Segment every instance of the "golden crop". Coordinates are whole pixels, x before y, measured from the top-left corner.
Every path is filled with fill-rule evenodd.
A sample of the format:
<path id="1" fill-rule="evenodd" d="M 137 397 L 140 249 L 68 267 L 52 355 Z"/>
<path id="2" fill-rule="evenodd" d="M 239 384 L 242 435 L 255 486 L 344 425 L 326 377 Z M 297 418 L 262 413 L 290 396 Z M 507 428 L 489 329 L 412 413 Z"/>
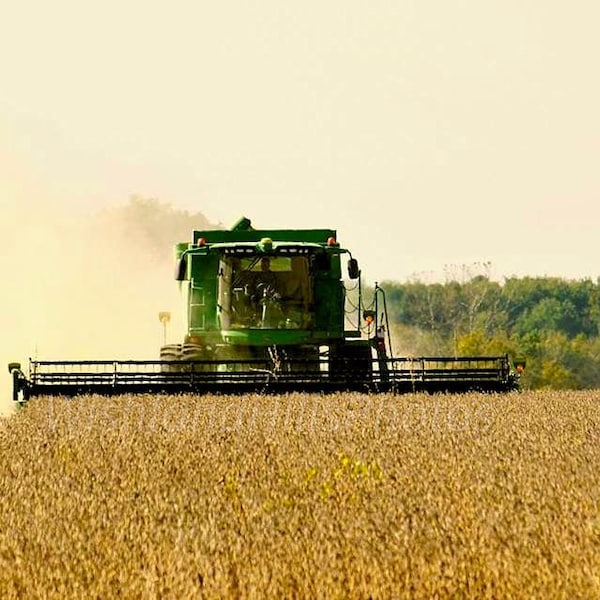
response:
<path id="1" fill-rule="evenodd" d="M 183 396 L 58 399 L 38 399 L 0 425 L 0 598 L 14 597 L 267 598 L 600 598 L 600 391 L 449 396 L 381 395 L 201 397 Z"/>

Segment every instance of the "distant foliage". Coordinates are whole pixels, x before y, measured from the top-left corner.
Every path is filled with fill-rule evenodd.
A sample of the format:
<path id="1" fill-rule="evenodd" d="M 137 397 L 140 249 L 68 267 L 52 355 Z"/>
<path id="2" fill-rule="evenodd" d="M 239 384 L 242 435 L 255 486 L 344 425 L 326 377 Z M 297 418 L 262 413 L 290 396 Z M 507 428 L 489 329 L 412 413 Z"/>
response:
<path id="1" fill-rule="evenodd" d="M 154 255 L 163 258 L 171 259 L 173 246 L 178 242 L 191 241 L 192 231 L 200 229 L 219 229 L 223 227 L 219 224 L 211 223 L 202 212 L 192 212 L 176 208 L 169 203 L 161 201 L 155 198 L 144 198 L 137 196 L 131 196 L 127 204 L 104 211 L 100 216 L 99 221 L 100 225 L 117 232 L 122 236 L 133 238 L 145 249 Z"/>
<path id="2" fill-rule="evenodd" d="M 439 353 L 462 355 L 507 353 L 513 358 L 525 358 L 527 362 L 525 383 L 530 388 L 579 389 L 600 387 L 600 283 L 587 280 L 571 281 L 554 277 L 510 277 L 501 284 L 482 274 L 460 280 L 453 279 L 440 283 L 425 283 L 417 280 L 405 283 L 389 282 L 384 284 L 391 320 L 399 347 L 413 355 Z"/>

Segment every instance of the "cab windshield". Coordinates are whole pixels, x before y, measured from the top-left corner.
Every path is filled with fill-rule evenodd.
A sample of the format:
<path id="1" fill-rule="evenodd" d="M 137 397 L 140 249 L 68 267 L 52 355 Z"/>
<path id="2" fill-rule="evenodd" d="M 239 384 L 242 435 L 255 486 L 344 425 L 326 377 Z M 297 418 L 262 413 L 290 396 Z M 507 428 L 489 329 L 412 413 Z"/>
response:
<path id="1" fill-rule="evenodd" d="M 225 329 L 304 329 L 309 328 L 313 317 L 312 289 L 307 256 L 296 256 L 290 257 L 261 255 L 244 257 L 224 256 L 220 260 L 219 303 L 221 311 L 221 326 Z"/>

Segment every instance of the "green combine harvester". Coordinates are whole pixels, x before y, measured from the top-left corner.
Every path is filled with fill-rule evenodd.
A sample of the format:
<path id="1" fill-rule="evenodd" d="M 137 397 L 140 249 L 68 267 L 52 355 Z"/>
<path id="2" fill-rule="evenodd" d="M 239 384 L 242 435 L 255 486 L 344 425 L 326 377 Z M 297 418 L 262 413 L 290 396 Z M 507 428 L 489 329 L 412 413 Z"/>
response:
<path id="1" fill-rule="evenodd" d="M 194 231 L 192 241 L 176 245 L 176 278 L 180 283 L 187 308 L 187 333 L 181 343 L 162 346 L 159 360 L 97 361 L 52 361 L 30 360 L 28 375 L 17 362 L 8 365 L 13 378 L 13 400 L 22 403 L 35 396 L 56 395 L 154 393 L 215 393 L 363 391 L 368 392 L 464 392 L 474 390 L 502 392 L 518 389 L 518 375 L 511 368 L 508 356 L 438 357 L 392 357 L 384 290 L 376 284 L 372 301 L 365 307 L 357 259 L 338 244 L 335 229 L 289 230 L 255 230 L 248 219 L 242 218 L 229 230 Z M 342 257 L 347 258 L 347 280 L 354 282 L 351 294 L 346 288 L 342 275 Z M 161 313 L 160 318 L 165 324 L 169 313 Z"/>

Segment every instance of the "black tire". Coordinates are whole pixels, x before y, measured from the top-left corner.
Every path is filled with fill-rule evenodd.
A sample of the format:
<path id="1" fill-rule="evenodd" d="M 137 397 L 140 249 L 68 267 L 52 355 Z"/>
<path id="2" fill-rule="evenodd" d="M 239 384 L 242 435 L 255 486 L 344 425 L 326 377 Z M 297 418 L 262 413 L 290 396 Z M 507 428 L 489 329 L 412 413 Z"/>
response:
<path id="1" fill-rule="evenodd" d="M 351 342 L 343 344 L 337 345 L 330 347 L 329 361 L 329 372 L 330 380 L 338 384 L 345 385 L 350 389 L 359 389 L 363 387 L 368 388 L 372 381 L 372 357 L 370 345 L 358 342 Z"/>
<path id="2" fill-rule="evenodd" d="M 160 360 L 164 362 L 161 365 L 161 372 L 166 373 L 178 372 L 182 369 L 180 365 L 172 365 L 167 363 L 182 360 L 182 344 L 168 344 L 160 348 Z"/>
<path id="3" fill-rule="evenodd" d="M 315 373 L 320 371 L 319 356 L 319 347 L 307 346 L 305 347 L 291 347 L 283 349 L 284 363 L 284 370 L 289 372 L 310 373 Z"/>
<path id="4" fill-rule="evenodd" d="M 205 361 L 210 360 L 213 358 L 206 346 L 194 343 L 187 342 L 182 345 L 181 350 L 181 360 L 186 361 Z M 182 366 L 188 372 L 203 372 L 216 370 L 216 366 L 213 364 L 202 364 L 194 362 L 190 364 Z"/>
<path id="5" fill-rule="evenodd" d="M 259 355 L 256 348 L 252 348 L 244 346 L 223 345 L 216 348 L 215 353 L 215 359 L 222 362 L 215 369 L 222 372 L 247 372 L 255 370 L 261 370 L 262 365 L 251 362 L 236 362 L 248 360 L 251 361 L 265 357 L 265 367 L 267 362 L 266 355 L 261 351 Z"/>

